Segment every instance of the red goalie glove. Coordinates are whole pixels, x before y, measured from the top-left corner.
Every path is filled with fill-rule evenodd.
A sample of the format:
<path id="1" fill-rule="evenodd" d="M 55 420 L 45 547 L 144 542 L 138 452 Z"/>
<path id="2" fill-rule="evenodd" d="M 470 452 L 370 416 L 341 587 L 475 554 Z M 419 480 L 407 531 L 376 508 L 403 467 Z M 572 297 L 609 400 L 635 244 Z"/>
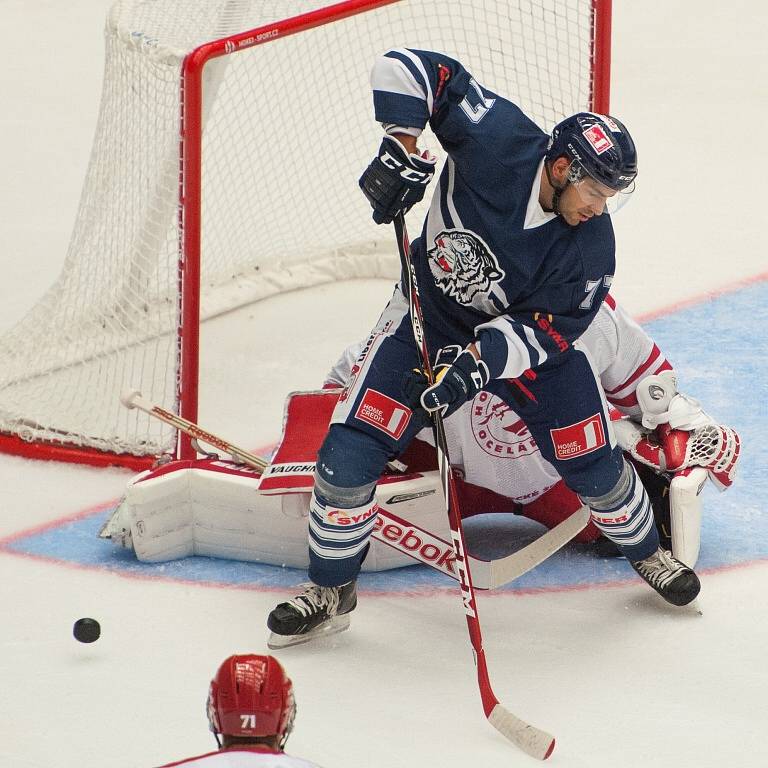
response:
<path id="1" fill-rule="evenodd" d="M 668 424 L 662 424 L 651 432 L 647 432 L 639 425 L 626 419 L 615 423 L 619 442 L 635 459 L 661 472 L 675 474 L 690 467 L 699 466 L 707 469 L 710 479 L 721 492 L 733 483 L 740 453 L 740 442 L 738 434 L 732 428 L 722 425 L 708 424 L 691 431 L 670 428 Z"/>
<path id="2" fill-rule="evenodd" d="M 702 410 L 698 401 L 678 391 L 676 377 L 673 371 L 664 371 L 659 374 L 645 377 L 638 385 L 636 393 L 641 410 L 643 430 L 639 425 L 619 427 L 624 436 L 619 438 L 620 443 L 638 460 L 660 471 L 674 474 L 691 467 L 699 466 L 707 469 L 710 478 L 719 490 L 724 490 L 733 483 L 740 451 L 740 439 L 732 428 L 717 424 Z"/>

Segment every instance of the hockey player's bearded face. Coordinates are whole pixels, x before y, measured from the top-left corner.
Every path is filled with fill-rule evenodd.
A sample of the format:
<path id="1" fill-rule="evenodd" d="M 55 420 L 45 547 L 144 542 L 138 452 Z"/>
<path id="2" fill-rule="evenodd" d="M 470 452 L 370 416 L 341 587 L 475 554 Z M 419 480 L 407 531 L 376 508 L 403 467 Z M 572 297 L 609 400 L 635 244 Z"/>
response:
<path id="1" fill-rule="evenodd" d="M 569 183 L 560 195 L 559 206 L 560 214 L 570 226 L 575 226 L 590 219 L 594 216 L 601 216 L 605 211 L 608 200 L 616 194 L 616 192 L 590 178 L 586 178 L 576 183 Z"/>

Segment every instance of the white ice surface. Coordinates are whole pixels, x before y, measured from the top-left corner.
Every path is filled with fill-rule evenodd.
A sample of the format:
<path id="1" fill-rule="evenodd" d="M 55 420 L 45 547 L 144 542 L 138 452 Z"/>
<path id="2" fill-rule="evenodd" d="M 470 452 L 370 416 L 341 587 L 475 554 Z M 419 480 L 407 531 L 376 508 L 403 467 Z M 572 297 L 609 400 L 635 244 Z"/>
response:
<path id="1" fill-rule="evenodd" d="M 768 765 L 765 650 L 768 640 L 765 600 L 768 567 L 765 563 L 704 576 L 703 615 L 667 608 L 643 585 L 529 596 L 500 595 L 481 598 L 480 607 L 492 681 L 498 696 L 513 712 L 556 734 L 559 743 L 550 765 L 570 768 L 761 767 Z M 154 766 L 211 748 L 203 711 L 207 682 L 219 661 L 232 652 L 265 650 L 265 616 L 281 594 L 135 580 L 0 553 L 0 767 Z M 629 125 L 640 148 L 641 173 L 636 197 L 617 219 L 620 267 L 614 293 L 639 315 L 766 271 L 762 223 L 768 113 L 768 9 L 758 0 L 679 2 L 614 0 L 613 111 Z M 319 646 L 301 647 L 280 653 L 296 683 L 300 715 L 288 749 L 330 768 L 442 765 L 451 768 L 533 765 L 499 737 L 482 716 L 459 598 L 394 596 L 362 599 L 351 631 Z M 95 126 L 103 58 L 101 33 L 108 0 L 3 0 L 0 4 L 0 143 L 3 168 L 0 203 L 0 330 L 12 325 L 54 279 L 64 258 Z M 257 447 L 276 438 L 285 391 L 314 386 L 338 351 L 368 328 L 390 289 L 383 281 L 326 287 L 273 299 L 205 327 L 201 421 L 238 442 Z M 119 470 L 100 471 L 0 457 L 0 537 L 72 514 L 120 495 L 128 474 Z M 91 647 L 76 644 L 70 634 L 73 620 L 87 614 L 101 620 L 104 637 Z"/>

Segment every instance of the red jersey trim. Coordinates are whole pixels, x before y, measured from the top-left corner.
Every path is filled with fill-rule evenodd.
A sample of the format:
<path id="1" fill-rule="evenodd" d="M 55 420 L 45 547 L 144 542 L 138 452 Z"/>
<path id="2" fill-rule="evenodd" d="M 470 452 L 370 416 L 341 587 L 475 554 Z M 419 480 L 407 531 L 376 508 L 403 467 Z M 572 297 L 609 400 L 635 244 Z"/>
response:
<path id="1" fill-rule="evenodd" d="M 608 401 L 612 404 L 621 407 L 630 407 L 638 405 L 636 391 L 634 391 L 622 398 L 618 398 L 607 394 Z M 665 370 L 674 370 L 668 361 L 664 360 L 665 361 L 650 373 L 657 374 Z"/>
<path id="2" fill-rule="evenodd" d="M 265 745 L 256 745 L 250 746 L 241 744 L 232 747 L 215 750 L 178 761 L 165 764 L 158 768 L 172 768 L 224 752 L 230 753 L 233 752 L 254 752 L 263 754 L 278 755 L 285 754 L 279 750 L 275 750 L 270 748 Z"/>
<path id="3" fill-rule="evenodd" d="M 658 346 L 654 343 L 651 353 L 644 363 L 637 368 L 632 375 L 621 384 L 606 392 L 607 395 L 614 394 L 625 388 L 636 381 L 641 376 L 662 356 Z"/>
<path id="4" fill-rule="evenodd" d="M 533 402 L 536 403 L 538 402 L 536 398 L 532 392 L 521 382 L 519 378 L 515 378 L 511 379 L 508 379 L 509 382 L 517 386 L 526 397 Z"/>
<path id="5" fill-rule="evenodd" d="M 623 398 L 616 398 L 608 396 L 608 401 L 613 405 L 627 408 L 638 405 L 638 401 L 635 393 L 634 392 L 629 395 Z"/>
<path id="6" fill-rule="evenodd" d="M 211 756 L 218 753 L 219 750 L 213 750 L 213 751 L 192 757 L 180 760 L 180 761 L 168 763 L 158 768 L 171 768 L 188 763 L 194 760 L 198 760 L 205 757 Z"/>

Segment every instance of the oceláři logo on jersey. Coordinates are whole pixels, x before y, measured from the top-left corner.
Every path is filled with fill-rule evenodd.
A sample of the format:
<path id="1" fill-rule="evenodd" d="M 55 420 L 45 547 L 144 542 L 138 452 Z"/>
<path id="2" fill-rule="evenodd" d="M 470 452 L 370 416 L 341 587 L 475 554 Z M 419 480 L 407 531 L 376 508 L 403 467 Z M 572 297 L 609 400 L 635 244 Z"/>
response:
<path id="1" fill-rule="evenodd" d="M 473 399 L 472 406 L 471 423 L 473 434 L 479 446 L 490 455 L 507 458 L 515 458 L 529 455 L 540 450 L 525 424 L 518 416 L 501 398 L 487 391 L 482 391 Z"/>

